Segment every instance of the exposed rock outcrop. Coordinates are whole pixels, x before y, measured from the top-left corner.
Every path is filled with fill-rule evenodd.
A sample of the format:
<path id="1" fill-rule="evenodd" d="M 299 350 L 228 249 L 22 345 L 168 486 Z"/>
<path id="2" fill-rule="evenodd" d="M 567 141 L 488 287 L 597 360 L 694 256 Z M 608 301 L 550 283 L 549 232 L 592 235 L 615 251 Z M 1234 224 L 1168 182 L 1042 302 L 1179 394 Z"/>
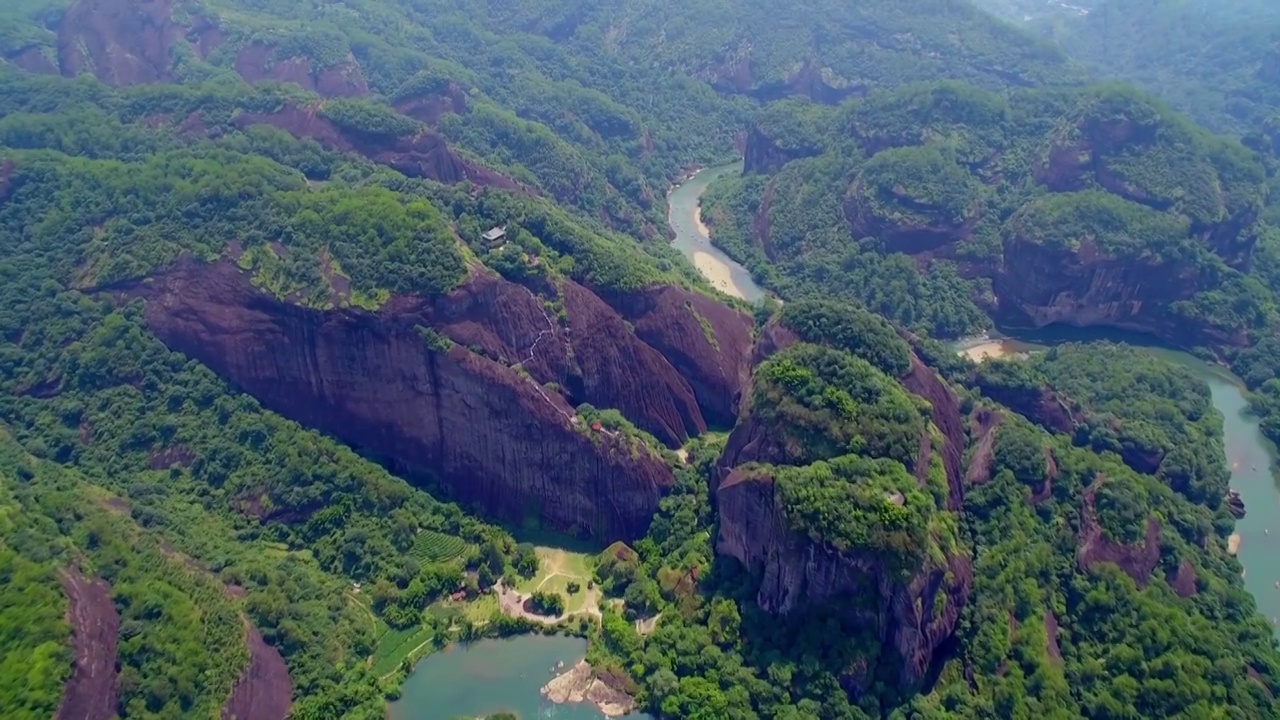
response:
<path id="1" fill-rule="evenodd" d="M 949 251 L 951 246 L 969 239 L 982 216 L 981 207 L 975 203 L 961 218 L 947 217 L 937 208 L 904 195 L 895 198 L 889 209 L 884 208 L 874 199 L 868 196 L 870 190 L 863 179 L 859 178 L 851 186 L 845 201 L 844 212 L 849 221 L 855 238 L 876 238 L 887 252 L 899 252 L 911 255 L 936 251 L 945 248 Z"/>
<path id="2" fill-rule="evenodd" d="M 936 651 L 953 632 L 972 585 L 972 567 L 967 557 L 949 557 L 944 567 L 936 567 L 926 560 L 926 565 L 905 581 L 899 579 L 874 556 L 840 552 L 789 529 L 780 507 L 773 478 L 756 470 L 736 469 L 715 491 L 721 520 L 717 544 L 718 552 L 736 559 L 762 577 L 756 601 L 770 613 L 785 614 L 837 602 L 841 597 L 877 597 L 876 610 L 857 619 L 877 628 L 883 645 L 893 650 L 901 663 L 897 670 L 907 684 L 923 679 Z M 862 684 L 855 678 L 849 678 L 846 686 Z"/>
<path id="3" fill-rule="evenodd" d="M 1160 559 L 1159 522 L 1154 516 L 1147 518 L 1143 541 L 1130 545 L 1116 542 L 1106 537 L 1097 517 L 1095 498 L 1098 488 L 1108 480 L 1100 475 L 1084 492 L 1078 539 L 1078 560 L 1080 568 L 1086 571 L 1101 563 L 1114 563 L 1141 587 L 1145 587 Z"/>
<path id="4" fill-rule="evenodd" d="M 970 434 L 975 439 L 974 448 L 965 475 L 965 486 L 983 485 L 991 479 L 991 467 L 996 431 L 1004 419 L 1000 412 L 981 406 L 972 413 L 969 419 Z"/>
<path id="5" fill-rule="evenodd" d="M 250 655 L 250 662 L 235 683 L 221 714 L 222 720 L 285 720 L 291 707 L 292 684 L 284 659 L 276 649 L 266 643 L 256 628 L 246 621 L 245 636 Z"/>
<path id="6" fill-rule="evenodd" d="M 350 53 L 341 61 L 328 67 L 318 68 L 306 57 L 280 57 L 277 48 L 273 45 L 261 43 L 249 43 L 237 53 L 234 63 L 235 71 L 249 83 L 271 80 L 291 83 L 325 97 L 361 97 L 369 94 L 369 88 L 357 61 Z"/>
<path id="7" fill-rule="evenodd" d="M 174 0 L 77 0 L 67 11 L 59 26 L 57 50 L 60 72 L 66 76 L 74 76 L 88 71 L 106 84 L 121 86 L 169 81 L 173 79 L 171 52 L 177 43 L 183 42 L 188 29 L 173 20 Z"/>
<path id="8" fill-rule="evenodd" d="M 799 62 L 784 74 L 769 77 L 759 76 L 755 69 L 750 44 L 744 44 L 739 50 L 727 54 L 705 72 L 706 79 L 718 90 L 746 94 L 760 100 L 770 101 L 792 96 L 806 97 L 816 102 L 835 105 L 846 98 L 865 95 L 867 86 L 848 81 L 829 67 L 812 58 Z"/>
<path id="9" fill-rule="evenodd" d="M 1242 344 L 1246 339 L 1235 332 L 1202 324 L 1191 325 L 1170 310 L 1171 304 L 1191 298 L 1202 285 L 1195 269 L 1187 264 L 1148 262 L 1132 258 L 1111 258 L 1084 246 L 1078 251 L 1050 247 L 1016 236 L 1006 241 L 1002 266 L 992 280 L 997 301 L 996 316 L 1004 325 L 1040 328 L 1055 323 L 1082 327 L 1101 326 L 1154 334 L 1185 346 L 1204 344 Z"/>
<path id="10" fill-rule="evenodd" d="M 469 111 L 465 90 L 455 82 L 449 80 L 439 92 L 414 96 L 397 101 L 394 106 L 398 112 L 434 127 L 445 114 L 465 115 Z"/>
<path id="11" fill-rule="evenodd" d="M 1180 563 L 1176 571 L 1168 574 L 1166 579 L 1170 585 L 1179 596 L 1185 598 L 1194 596 L 1198 593 L 1197 576 L 1194 566 L 1189 559 L 1184 558 Z"/>
<path id="12" fill-rule="evenodd" d="M 1029 389 L 1007 387 L 983 382 L 980 370 L 975 380 L 984 395 L 1024 416 L 1028 419 L 1050 431 L 1068 434 L 1074 433 L 1076 426 L 1076 415 L 1079 411 L 1049 387 Z"/>
<path id="13" fill-rule="evenodd" d="M 681 288 L 661 286 L 621 296 L 609 295 L 605 299 L 631 323 L 638 338 L 662 354 L 690 385 L 707 424 L 722 427 L 732 426 L 738 414 L 738 394 L 750 375 L 753 319 L 745 313 L 731 308 L 706 296 Z"/>
<path id="14" fill-rule="evenodd" d="M 295 137 L 315 140 L 327 149 L 361 155 L 374 162 L 388 166 L 410 177 L 429 179 L 447 183 L 470 181 L 476 184 L 515 190 L 520 188 L 515 181 L 495 171 L 465 159 L 451 150 L 444 139 L 432 130 L 424 129 L 412 136 L 391 138 L 365 135 L 343 129 L 324 116 L 319 105 L 304 106 L 289 102 L 276 112 L 263 114 L 243 113 L 235 119 L 239 127 L 266 124 L 281 128 Z"/>
<path id="15" fill-rule="evenodd" d="M 918 356 L 912 352 L 910 370 L 901 380 L 904 387 L 912 393 L 929 401 L 931 408 L 931 421 L 942 433 L 944 440 L 942 455 L 948 483 L 948 510 L 958 510 L 963 503 L 964 487 L 962 472 L 962 456 L 965 448 L 966 436 L 958 398 L 950 387 L 930 368 L 922 362 Z"/>
<path id="16" fill-rule="evenodd" d="M 821 149 L 816 147 L 784 148 L 779 146 L 776 141 L 758 126 L 753 125 L 747 132 L 742 148 L 744 157 L 744 173 L 772 173 L 781 169 L 784 165 L 793 160 L 814 156 L 820 153 Z"/>
<path id="17" fill-rule="evenodd" d="M 722 413 L 733 406 L 728 387 L 746 361 L 745 329 L 732 310 L 720 317 L 719 349 L 683 344 L 689 333 L 681 291 L 664 301 L 662 288 L 651 290 L 656 305 L 634 316 L 642 325 L 661 309 L 669 327 L 648 329 L 659 351 L 629 331 L 623 317 L 587 289 L 568 281 L 560 292 L 568 320 L 562 328 L 528 289 L 478 272 L 454 293 L 432 299 L 396 297 L 375 314 L 353 310 L 315 311 L 284 303 L 254 288 L 245 274 L 227 260 L 209 266 L 187 260 L 132 291 L 147 298 L 146 320 L 155 333 L 172 348 L 200 360 L 274 410 L 385 459 L 412 476 L 435 475 L 457 498 L 514 523 L 533 515 L 557 530 L 592 533 L 607 540 L 642 536 L 661 495 L 674 479 L 665 461 L 632 437 L 584 428 L 575 416 L 573 402 L 620 408 L 634 422 L 673 444 L 706 427 L 695 393 L 663 353 L 703 379 L 708 406 Z M 445 351 L 429 347 L 418 330 L 431 327 L 457 344 Z M 699 326 L 696 340 L 711 345 Z"/>
<path id="18" fill-rule="evenodd" d="M 175 19 L 175 0 L 76 0 L 58 24 L 56 64 L 34 45 L 6 58 L 11 62 L 30 71 L 59 73 L 69 77 L 89 72 L 108 85 L 122 86 L 174 81 L 179 47 L 189 47 L 198 58 L 209 58 L 211 53 L 226 42 L 229 37 L 215 18 L 200 11 L 178 13 L 182 20 Z M 282 56 L 278 45 L 252 41 L 237 49 L 231 64 L 248 83 L 270 80 L 289 82 L 326 97 L 351 97 L 368 95 L 369 89 L 358 62 L 350 53 L 337 63 L 320 68 L 308 57 Z"/>
<path id="19" fill-rule="evenodd" d="M 61 572 L 61 583 L 69 601 L 66 618 L 72 627 L 71 643 L 74 659 L 74 670 L 65 685 L 55 720 L 108 720 L 115 717 L 119 696 L 117 677 L 117 646 L 120 621 L 111 596 L 111 587 L 102 579 L 86 576 L 74 565 Z"/>

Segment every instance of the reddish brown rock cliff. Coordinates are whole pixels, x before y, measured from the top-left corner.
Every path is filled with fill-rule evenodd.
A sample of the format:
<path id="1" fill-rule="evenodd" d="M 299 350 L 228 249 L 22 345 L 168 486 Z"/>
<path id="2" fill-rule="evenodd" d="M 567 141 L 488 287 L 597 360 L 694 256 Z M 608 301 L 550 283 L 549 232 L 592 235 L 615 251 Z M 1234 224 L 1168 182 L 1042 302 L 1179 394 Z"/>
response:
<path id="1" fill-rule="evenodd" d="M 483 166 L 464 159 L 450 149 L 445 140 L 433 131 L 425 128 L 413 136 L 392 138 L 365 135 L 345 130 L 326 118 L 318 105 L 302 106 L 288 102 L 277 112 L 266 114 L 241 113 L 235 120 L 240 128 L 262 124 L 278 127 L 298 138 L 315 140 L 327 149 L 361 155 L 374 162 L 388 166 L 410 177 L 430 179 L 446 183 L 470 181 L 476 184 L 515 190 L 520 188 L 515 181 Z"/>
<path id="2" fill-rule="evenodd" d="M 326 97 L 361 97 L 369 94 L 369 88 L 356 59 L 349 52 L 344 60 L 331 66 L 322 68 L 314 67 L 310 59 L 303 57 L 280 57 L 276 47 L 268 44 L 252 43 L 242 48 L 237 54 L 234 63 L 235 71 L 249 83 L 271 80 L 291 83 Z"/>
<path id="3" fill-rule="evenodd" d="M 287 718 L 291 707 L 292 683 L 284 660 L 276 649 L 265 642 L 258 630 L 246 621 L 245 633 L 246 643 L 250 652 L 250 662 L 234 685 L 221 714 L 222 720 L 283 720 Z"/>
<path id="4" fill-rule="evenodd" d="M 904 387 L 912 393 L 929 401 L 931 408 L 931 421 L 942 433 L 944 440 L 942 455 L 948 483 L 948 510 L 958 510 L 963 503 L 964 487 L 962 472 L 962 459 L 966 442 L 966 434 L 958 400 L 953 390 L 930 368 L 922 362 L 918 356 L 912 352 L 910 370 L 901 380 Z"/>
<path id="5" fill-rule="evenodd" d="M 716 550 L 739 561 L 761 577 L 757 600 L 764 610 L 781 615 L 823 605 L 838 604 L 843 597 L 878 597 L 878 609 L 859 618 L 878 630 L 883 645 L 892 650 L 901 663 L 896 669 L 903 681 L 911 685 L 923 678 L 939 647 L 953 632 L 972 585 L 972 568 L 967 557 L 950 557 L 944 567 L 925 566 L 904 582 L 871 555 L 840 552 L 788 529 L 776 495 L 773 478 L 758 471 L 737 469 L 715 491 L 721 521 Z M 854 677 L 846 685 L 862 685 Z"/>
<path id="6" fill-rule="evenodd" d="M 58 57 L 61 74 L 72 77 L 88 71 L 107 84 L 121 86 L 173 80 L 171 52 L 176 43 L 184 41 L 187 29 L 172 20 L 174 0 L 77 0 L 67 11 L 60 24 L 58 36 Z"/>
<path id="7" fill-rule="evenodd" d="M 1095 505 L 1096 490 L 1108 479 L 1100 475 L 1084 492 L 1078 539 L 1078 561 L 1081 569 L 1086 570 L 1103 563 L 1115 564 L 1135 581 L 1139 587 L 1145 587 L 1160 559 L 1160 522 L 1153 517 L 1147 518 L 1143 541 L 1130 545 L 1116 542 L 1106 537 L 1098 520 Z"/>
<path id="8" fill-rule="evenodd" d="M 720 427 L 733 426 L 738 413 L 738 396 L 750 373 L 753 319 L 744 312 L 736 310 L 703 295 L 681 288 L 662 286 L 620 296 L 612 295 L 605 297 L 632 325 L 635 333 L 641 340 L 661 353 L 690 385 L 707 424 Z"/>
<path id="9" fill-rule="evenodd" d="M 110 586 L 100 578 L 86 577 L 76 566 L 65 568 L 61 575 L 62 585 L 69 599 L 67 618 L 72 628 L 73 671 L 65 686 L 55 720 L 108 720 L 114 717 L 119 695 L 117 680 L 117 644 L 120 621 L 112 600 Z"/>
<path id="10" fill-rule="evenodd" d="M 718 349 L 680 343 L 692 319 L 677 319 L 665 329 L 649 328 L 659 351 L 629 331 L 622 316 L 585 288 L 569 282 L 560 290 L 568 321 L 562 328 L 528 289 L 479 273 L 450 295 L 432 299 L 394 298 L 378 313 L 309 310 L 283 303 L 257 290 L 240 270 L 227 261 L 210 266 L 184 261 L 171 271 L 139 286 L 137 293 L 147 297 L 147 323 L 167 345 L 200 360 L 279 413 L 332 434 L 414 475 L 434 475 L 459 499 L 515 523 L 536 516 L 550 527 L 612 539 L 642 536 L 661 495 L 673 480 L 663 460 L 627 436 L 593 432 L 576 422 L 572 402 L 621 408 L 632 421 L 674 444 L 705 426 L 694 392 L 663 354 L 682 364 L 710 363 L 691 375 L 704 377 L 709 408 L 727 405 L 728 385 L 745 362 L 746 344 L 732 312 L 717 319 L 725 324 Z M 642 324 L 662 307 L 662 317 L 690 313 L 677 293 L 675 306 L 655 288 L 656 306 L 633 316 Z M 430 327 L 458 343 L 449 351 L 432 350 L 418 331 Z"/>

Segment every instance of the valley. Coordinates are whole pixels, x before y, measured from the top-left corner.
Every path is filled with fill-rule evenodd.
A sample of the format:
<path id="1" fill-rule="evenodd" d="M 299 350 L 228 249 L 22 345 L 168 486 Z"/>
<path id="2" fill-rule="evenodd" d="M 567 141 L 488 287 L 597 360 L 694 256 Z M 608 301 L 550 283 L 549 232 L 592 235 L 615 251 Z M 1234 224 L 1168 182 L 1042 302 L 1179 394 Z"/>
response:
<path id="1" fill-rule="evenodd" d="M 1141 10 L 1118 0 L 1015 25 L 954 1 L 769 4 L 457 0 L 22 0 L 0 11 L 0 530 L 0 703 L 13 718 L 451 718 L 456 715 L 598 717 L 601 710 L 677 720 L 1028 717 L 1280 717 L 1273 462 L 1280 424 L 1280 238 L 1265 70 L 1211 49 L 1204 72 L 1144 74 L 1167 60 L 1143 45 L 1123 59 L 1076 33 L 1104 14 L 1121 37 Z M 1047 348 L 1022 343 L 1069 328 Z M 1196 93 L 1219 74 L 1221 96 Z"/>

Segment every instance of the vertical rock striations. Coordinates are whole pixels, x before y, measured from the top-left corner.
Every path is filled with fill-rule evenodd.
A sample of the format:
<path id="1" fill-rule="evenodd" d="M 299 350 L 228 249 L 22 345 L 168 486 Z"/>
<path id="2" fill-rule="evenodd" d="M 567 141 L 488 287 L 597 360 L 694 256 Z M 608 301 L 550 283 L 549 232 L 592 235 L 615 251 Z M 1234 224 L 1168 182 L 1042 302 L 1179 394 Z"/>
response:
<path id="1" fill-rule="evenodd" d="M 696 393 L 667 358 L 667 354 L 701 379 L 706 405 L 721 414 L 732 408 L 730 384 L 746 363 L 746 320 L 731 312 L 721 317 L 716 350 L 700 330 L 693 344 L 686 343 L 690 324 L 699 325 L 679 299 L 633 315 L 642 324 L 666 315 L 665 328 L 649 327 L 645 332 L 662 351 L 633 334 L 622 316 L 584 287 L 567 281 L 557 291 L 566 316 L 559 320 L 530 289 L 476 271 L 458 290 L 436 298 L 394 297 L 377 313 L 349 310 L 317 311 L 288 304 L 260 291 L 229 261 L 206 266 L 186 259 L 166 273 L 139 285 L 134 292 L 147 298 L 146 321 L 169 347 L 198 359 L 280 414 L 327 432 L 414 475 L 435 477 L 456 498 L 512 523 L 535 519 L 561 531 L 592 534 L 607 540 L 642 536 L 663 492 L 674 482 L 668 462 L 636 436 L 586 427 L 574 412 L 577 402 L 618 409 L 635 424 L 674 446 L 706 428 Z M 427 340 L 427 330 L 451 340 L 447 348 Z"/>
<path id="2" fill-rule="evenodd" d="M 940 566 L 929 561 L 909 578 L 899 578 L 874 555 L 842 552 L 790 529 L 781 509 L 773 478 L 765 471 L 739 467 L 728 476 L 715 492 L 721 519 L 716 551 L 736 559 L 761 577 L 757 600 L 762 609 L 772 613 L 785 614 L 837 603 L 846 598 L 875 598 L 874 611 L 860 611 L 859 621 L 878 628 L 881 644 L 900 659 L 897 670 L 904 683 L 913 684 L 924 677 L 938 648 L 952 634 L 973 582 L 969 558 L 961 556 L 948 557 Z M 861 686 L 864 678 L 850 678 L 846 684 Z"/>

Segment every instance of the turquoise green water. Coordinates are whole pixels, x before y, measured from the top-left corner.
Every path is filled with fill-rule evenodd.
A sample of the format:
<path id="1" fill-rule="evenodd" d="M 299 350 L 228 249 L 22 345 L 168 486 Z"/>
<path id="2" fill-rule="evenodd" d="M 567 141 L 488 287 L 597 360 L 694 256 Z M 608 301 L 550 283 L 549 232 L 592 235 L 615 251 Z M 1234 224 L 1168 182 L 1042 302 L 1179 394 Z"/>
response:
<path id="1" fill-rule="evenodd" d="M 748 271 L 712 244 L 709 237 L 698 228 L 697 219 L 700 196 L 713 181 L 730 173 L 742 171 L 742 163 L 735 164 L 702 170 L 672 189 L 668 197 L 668 221 L 676 236 L 671 244 L 692 261 L 695 253 L 706 253 L 722 263 L 727 267 L 734 286 L 740 291 L 744 299 L 755 304 L 765 297 L 765 291 L 755 283 Z"/>
<path id="2" fill-rule="evenodd" d="M 390 720 L 453 720 L 459 717 L 475 718 L 502 712 L 513 713 L 521 720 L 544 718 L 552 720 L 599 720 L 605 716 L 590 705 L 556 705 L 541 698 L 540 689 L 551 679 L 571 667 L 585 656 L 586 641 L 578 637 L 525 635 L 501 640 L 484 640 L 432 654 L 419 663 L 404 684 L 402 698 L 389 706 Z M 633 714 L 625 720 L 653 720 L 648 715 Z"/>

